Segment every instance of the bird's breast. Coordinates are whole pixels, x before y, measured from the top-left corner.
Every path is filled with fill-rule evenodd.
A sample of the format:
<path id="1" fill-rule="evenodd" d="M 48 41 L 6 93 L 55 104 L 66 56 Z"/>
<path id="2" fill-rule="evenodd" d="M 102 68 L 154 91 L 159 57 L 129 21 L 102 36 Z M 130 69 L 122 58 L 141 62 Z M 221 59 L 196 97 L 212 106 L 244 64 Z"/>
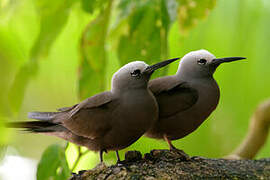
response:
<path id="1" fill-rule="evenodd" d="M 206 119 L 217 106 L 219 101 L 220 95 L 220 91 L 218 86 L 215 80 L 209 80 L 204 83 L 196 84 L 194 85 L 196 89 L 197 89 L 199 93 L 199 97 L 197 103 L 196 103 L 194 108 L 195 108 L 201 113 L 199 114 L 204 114 L 206 115 L 201 117 Z"/>
<path id="2" fill-rule="evenodd" d="M 160 117 L 154 127 L 149 131 L 148 136 L 156 138 L 162 138 L 165 133 L 171 140 L 180 139 L 191 133 L 199 127 L 215 109 L 218 105 L 220 93 L 219 92 L 219 88 L 217 84 L 214 79 L 212 80 L 208 80 L 194 81 L 188 84 L 190 87 L 194 89 L 198 92 L 198 99 L 194 105 L 187 109 L 179 112 L 170 116 Z M 180 102 L 173 102 L 176 103 L 182 103 Z"/>
<path id="3" fill-rule="evenodd" d="M 129 92 L 129 94 L 124 93 L 119 100 L 117 107 L 112 113 L 112 118 L 111 122 L 113 125 L 111 130 L 106 135 L 103 142 L 107 145 L 106 148 L 110 150 L 112 146 L 114 149 L 121 149 L 128 146 L 134 142 L 139 138 L 154 124 L 157 119 L 158 115 L 158 107 L 156 102 L 152 95 L 147 91 L 138 91 L 134 92 Z"/>
<path id="4" fill-rule="evenodd" d="M 192 86 L 196 89 L 197 89 L 199 97 L 198 98 L 197 102 L 192 107 L 185 111 L 181 112 L 174 117 L 170 117 L 172 118 L 168 120 L 175 123 L 170 124 L 176 128 L 172 128 L 172 138 L 170 139 L 178 139 L 183 137 L 189 134 L 198 128 L 210 115 L 216 108 L 218 104 L 220 96 L 220 93 L 219 88 L 215 80 L 210 80 L 212 81 L 208 81 L 197 83 L 192 84 Z"/>
<path id="5" fill-rule="evenodd" d="M 143 91 L 138 91 L 130 92 L 127 94 L 122 94 L 121 99 L 119 99 L 119 106 L 115 110 L 113 113 L 113 119 L 112 123 L 117 124 L 117 125 L 113 127 L 117 127 L 121 131 L 127 131 L 134 132 L 134 134 L 138 134 L 143 133 L 150 128 L 151 125 L 157 120 L 158 116 L 158 106 L 156 101 L 154 97 L 150 91 L 145 90 Z"/>

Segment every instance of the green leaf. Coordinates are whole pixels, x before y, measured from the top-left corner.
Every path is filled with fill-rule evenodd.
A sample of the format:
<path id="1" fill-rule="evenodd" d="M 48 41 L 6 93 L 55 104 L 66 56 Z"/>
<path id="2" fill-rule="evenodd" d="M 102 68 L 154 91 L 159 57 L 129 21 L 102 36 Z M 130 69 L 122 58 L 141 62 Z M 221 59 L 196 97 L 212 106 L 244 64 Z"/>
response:
<path id="1" fill-rule="evenodd" d="M 20 69 L 16 75 L 11 87 L 10 91 L 8 95 L 9 99 L 13 112 L 17 113 L 19 110 L 23 101 L 24 95 L 25 90 L 31 78 L 35 76 L 38 70 L 38 60 L 42 57 L 46 57 L 53 44 L 58 36 L 62 31 L 68 19 L 70 8 L 74 1 L 72 0 L 57 0 L 53 1 L 39 0 L 35 2 L 36 8 L 40 18 L 40 31 L 38 36 L 32 48 L 31 49 L 29 62 Z"/>
<path id="2" fill-rule="evenodd" d="M 96 10 L 100 10 L 100 9 L 104 8 L 104 7 L 106 4 L 107 0 L 81 0 L 81 6 L 84 11 L 88 13 L 92 13 Z"/>
<path id="3" fill-rule="evenodd" d="M 37 58 L 41 56 L 47 56 L 50 49 L 52 45 L 58 36 L 62 31 L 68 19 L 71 5 L 76 1 L 72 0 L 57 0 L 51 1 L 41 0 L 37 0 L 39 1 L 35 1 L 38 15 L 39 13 L 40 19 L 40 32 L 38 37 L 31 51 L 31 58 Z"/>
<path id="4" fill-rule="evenodd" d="M 0 116 L 7 116 L 11 115 L 10 110 L 8 98 L 7 96 L 10 84 L 10 79 L 12 79 L 16 71 L 20 66 L 21 61 L 24 59 L 24 55 L 21 50 L 22 48 L 21 46 L 22 42 L 17 38 L 16 34 L 13 33 L 9 31 L 9 29 L 5 26 L 0 27 L 0 70 L 3 75 L 1 76 L 0 77 L 1 86 L 0 91 Z"/>
<path id="5" fill-rule="evenodd" d="M 95 8 L 96 2 L 97 4 L 97 0 L 81 0 L 81 5 L 83 10 L 89 13 L 93 13 L 93 12 Z"/>
<path id="6" fill-rule="evenodd" d="M 211 10 L 215 7 L 216 1 L 217 0 L 178 0 L 179 4 L 178 13 L 178 22 L 179 20 L 180 29 L 182 32 L 186 32 L 192 28 L 197 24 L 199 20 L 204 18 L 207 17 L 210 11 Z"/>
<path id="7" fill-rule="evenodd" d="M 38 165 L 37 172 L 37 180 L 52 180 L 50 179 L 57 180 L 63 180 L 68 179 L 69 175 L 70 177 L 70 172 L 66 159 L 65 154 L 65 150 L 64 148 L 59 146 L 60 145 L 52 145 L 48 147 L 43 154 L 41 159 Z"/>
<path id="8" fill-rule="evenodd" d="M 83 34 L 80 48 L 81 58 L 80 70 L 79 79 L 79 95 L 81 99 L 85 99 L 85 98 L 104 90 L 105 88 L 105 69 L 106 63 L 107 53 L 105 49 L 105 43 L 110 16 L 112 1 L 113 0 L 109 0 L 106 8 L 101 12 L 97 18 L 88 24 Z"/>
<path id="9" fill-rule="evenodd" d="M 122 0 L 118 7 L 120 10 L 120 22 L 118 25 L 124 30 L 119 32 L 121 33 L 118 44 L 117 49 L 118 56 L 122 66 L 123 65 L 133 60 L 141 60 L 151 64 L 160 60 L 167 58 L 168 54 L 167 36 L 171 22 L 171 19 L 169 14 L 167 5 L 165 0 L 159 0 L 151 1 L 153 0 L 138 1 Z"/>
<path id="10" fill-rule="evenodd" d="M 10 104 L 10 108 L 11 108 L 13 112 L 17 113 L 19 111 L 23 101 L 24 95 L 24 93 L 28 84 L 28 83 L 32 77 L 36 74 L 38 66 L 37 61 L 31 60 L 31 61 L 22 67 L 21 68 L 16 75 L 12 85 L 8 93 L 8 97 Z"/>

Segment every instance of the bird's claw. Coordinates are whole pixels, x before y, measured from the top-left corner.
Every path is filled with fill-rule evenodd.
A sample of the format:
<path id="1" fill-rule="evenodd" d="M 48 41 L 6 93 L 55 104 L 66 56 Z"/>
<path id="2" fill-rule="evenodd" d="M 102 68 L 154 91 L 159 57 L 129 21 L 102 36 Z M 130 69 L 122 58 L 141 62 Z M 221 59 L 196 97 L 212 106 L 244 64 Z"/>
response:
<path id="1" fill-rule="evenodd" d="M 188 154 L 187 154 L 182 150 L 175 148 L 171 148 L 173 149 L 169 149 L 173 152 L 176 152 L 180 157 L 182 160 L 189 161 L 191 159 Z"/>
<path id="2" fill-rule="evenodd" d="M 119 159 L 116 163 L 117 166 L 122 166 L 126 164 L 125 161 L 121 161 Z"/>
<path id="3" fill-rule="evenodd" d="M 208 159 L 200 156 L 193 156 L 189 159 L 194 160 L 203 160 Z"/>

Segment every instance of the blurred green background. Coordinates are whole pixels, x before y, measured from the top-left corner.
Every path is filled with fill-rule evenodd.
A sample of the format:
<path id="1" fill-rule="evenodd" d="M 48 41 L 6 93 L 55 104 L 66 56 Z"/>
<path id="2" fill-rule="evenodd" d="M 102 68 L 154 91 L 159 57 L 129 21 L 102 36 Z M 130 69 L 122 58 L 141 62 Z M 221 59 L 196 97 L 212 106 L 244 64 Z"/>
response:
<path id="1" fill-rule="evenodd" d="M 39 0 L 0 0 L 0 119 L 0 125 L 7 121 L 26 120 L 28 111 L 53 111 L 58 108 L 72 105 L 87 97 L 110 88 L 110 80 L 113 73 L 121 66 L 133 60 L 142 60 L 150 64 L 171 57 L 181 57 L 192 50 L 207 49 L 217 57 L 236 56 L 248 57 L 247 61 L 232 63 L 221 66 L 214 75 L 221 89 L 221 99 L 218 107 L 210 117 L 198 130 L 183 139 L 173 142 L 177 147 L 182 149 L 190 155 L 197 155 L 209 157 L 221 157 L 231 152 L 239 144 L 246 134 L 250 117 L 258 103 L 270 96 L 270 70 L 269 66 L 270 32 L 270 0 L 145 0 L 141 1 L 123 0 L 57 0 L 53 1 Z M 42 135 L 35 135 L 6 129 L 0 126 L 0 137 L 1 153 L 3 158 L 7 145 L 14 147 L 20 155 L 39 160 L 46 147 L 54 143 L 62 144 L 65 148 L 65 142 L 59 139 Z M 167 148 L 167 144 L 162 141 L 153 140 L 143 137 L 130 147 L 121 151 L 122 159 L 125 151 L 135 149 L 145 153 L 158 148 Z M 75 170 L 93 168 L 98 162 L 98 154 L 90 152 L 82 158 Z M 66 154 L 70 168 L 76 158 L 77 152 L 75 146 L 71 145 L 67 149 Z M 174 74 L 179 64 L 175 63 L 168 68 L 155 74 L 155 77 L 167 74 Z M 256 157 L 269 157 L 268 142 Z M 108 153 L 105 157 L 105 163 L 115 163 L 114 153 Z"/>

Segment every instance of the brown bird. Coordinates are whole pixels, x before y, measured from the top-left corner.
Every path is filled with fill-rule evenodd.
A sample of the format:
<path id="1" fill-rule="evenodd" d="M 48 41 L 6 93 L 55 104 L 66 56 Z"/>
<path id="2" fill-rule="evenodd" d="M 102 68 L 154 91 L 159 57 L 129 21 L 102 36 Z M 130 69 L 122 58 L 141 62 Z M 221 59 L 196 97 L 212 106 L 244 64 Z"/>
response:
<path id="1" fill-rule="evenodd" d="M 28 114 L 29 118 L 38 120 L 40 121 L 18 122 L 9 123 L 8 127 L 26 128 L 26 130 L 35 133 L 40 133 L 59 137 L 75 144 L 86 147 L 91 150 L 100 152 L 100 161 L 103 162 L 103 151 L 112 150 L 116 151 L 118 160 L 119 161 L 118 150 L 125 148 L 133 143 L 143 135 L 153 124 L 157 120 L 158 114 L 158 105 L 153 95 L 147 86 L 149 80 L 152 73 L 157 69 L 167 65 L 180 58 L 175 58 L 158 63 L 154 65 L 150 66 L 141 61 L 130 62 L 118 70 L 113 76 L 111 83 L 111 90 L 98 94 L 87 99 L 82 102 L 71 107 L 59 109 L 59 112 L 32 112 Z"/>
<path id="2" fill-rule="evenodd" d="M 167 141 L 171 150 L 177 150 L 170 141 L 183 138 L 197 129 L 215 109 L 218 105 L 220 93 L 219 87 L 214 78 L 213 79 L 213 74 L 218 66 L 222 63 L 245 59 L 242 57 L 232 57 L 216 59 L 214 55 L 205 50 L 201 50 L 188 53 L 180 61 L 177 73 L 175 75 L 158 78 L 150 81 L 148 86 L 155 96 L 159 106 L 159 120 L 147 131 L 146 136 Z M 187 158 L 187 155 L 180 150 L 183 156 Z"/>

